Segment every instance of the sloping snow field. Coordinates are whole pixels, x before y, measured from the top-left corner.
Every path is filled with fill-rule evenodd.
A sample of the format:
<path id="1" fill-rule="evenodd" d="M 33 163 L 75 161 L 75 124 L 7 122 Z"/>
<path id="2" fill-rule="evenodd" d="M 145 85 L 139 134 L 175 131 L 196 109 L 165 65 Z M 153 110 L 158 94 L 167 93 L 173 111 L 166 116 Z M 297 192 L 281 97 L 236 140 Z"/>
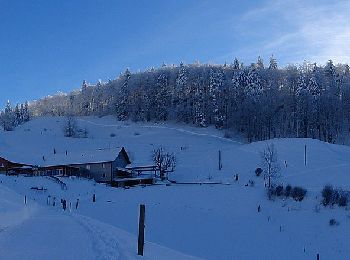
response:
<path id="1" fill-rule="evenodd" d="M 158 185 L 126 189 L 110 187 L 84 179 L 61 177 L 69 189 L 63 191 L 58 184 L 46 177 L 0 176 L 0 256 L 9 259 L 136 259 L 138 208 L 140 203 L 146 204 L 146 239 L 144 259 L 191 259 L 195 257 L 206 259 L 315 259 L 318 252 L 322 259 L 350 259 L 348 237 L 350 233 L 350 214 L 346 208 L 332 208 L 320 206 L 322 188 L 327 183 L 350 191 L 350 147 L 330 144 L 310 139 L 275 139 L 270 141 L 245 144 L 237 140 L 223 138 L 223 133 L 211 128 L 203 129 L 173 124 L 139 124 L 127 122 L 117 122 L 112 118 L 78 118 L 78 126 L 89 130 L 89 138 L 76 139 L 63 137 L 64 118 L 43 118 L 34 120 L 17 128 L 15 132 L 0 132 L 0 156 L 20 162 L 35 161 L 39 166 L 43 156 L 53 156 L 53 148 L 61 155 L 67 150 L 69 155 L 85 152 L 92 154 L 100 149 L 117 150 L 124 145 L 134 165 L 150 165 L 151 151 L 160 145 L 177 154 L 177 169 L 168 178 L 184 184 Z M 256 177 L 254 171 L 260 164 L 260 153 L 271 141 L 276 146 L 281 167 L 281 177 L 276 181 L 284 184 L 299 185 L 309 190 L 303 202 L 286 199 L 267 200 L 263 177 Z M 63 211 L 57 202 L 55 207 L 46 204 L 49 195 L 57 200 L 65 199 L 72 204 L 72 210 Z M 218 170 L 218 150 L 222 153 L 222 171 Z M 340 225 L 330 226 L 328 221 L 334 217 Z M 304 148 L 306 144 L 307 150 L 307 165 L 304 164 Z M 46 191 L 31 190 L 30 187 L 44 187 Z M 255 181 L 254 187 L 246 186 L 249 180 Z M 29 198 L 26 206 L 22 201 L 25 195 Z M 239 174 L 239 181 L 234 181 L 233 174 Z M 92 194 L 96 194 L 97 202 L 92 202 Z M 74 206 L 78 198 L 80 202 L 77 210 Z M 207 184 L 218 181 L 223 184 Z M 256 211 L 260 204 L 261 212 Z M 205 183 L 200 185 L 187 183 Z"/>

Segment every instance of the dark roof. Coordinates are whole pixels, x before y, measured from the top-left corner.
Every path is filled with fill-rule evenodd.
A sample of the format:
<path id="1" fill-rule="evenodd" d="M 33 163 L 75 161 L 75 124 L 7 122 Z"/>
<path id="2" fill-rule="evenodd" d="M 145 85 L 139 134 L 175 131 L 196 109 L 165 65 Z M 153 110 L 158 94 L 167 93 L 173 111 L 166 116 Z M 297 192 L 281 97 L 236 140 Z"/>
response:
<path id="1" fill-rule="evenodd" d="M 128 164 L 132 163 L 131 162 L 127 153 L 124 147 L 123 146 L 120 152 L 121 155 L 122 153 L 122 157 L 123 155 L 125 159 L 127 163 Z"/>

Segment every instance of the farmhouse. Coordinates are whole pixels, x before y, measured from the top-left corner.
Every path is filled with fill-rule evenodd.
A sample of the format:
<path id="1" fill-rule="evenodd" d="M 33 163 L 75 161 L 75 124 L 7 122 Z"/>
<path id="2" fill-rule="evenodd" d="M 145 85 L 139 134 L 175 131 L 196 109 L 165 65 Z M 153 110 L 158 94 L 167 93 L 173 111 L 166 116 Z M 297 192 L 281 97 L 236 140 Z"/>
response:
<path id="1" fill-rule="evenodd" d="M 7 160 L 4 158 L 0 157 L 0 172 L 5 172 L 9 169 L 11 168 L 22 167 L 25 165 L 17 163 L 10 162 L 12 161 Z"/>
<path id="2" fill-rule="evenodd" d="M 128 176 L 129 171 L 125 167 L 131 163 L 125 148 L 123 147 L 118 150 L 112 149 L 100 149 L 92 151 L 74 152 L 63 151 L 57 152 L 56 150 L 49 155 L 43 155 L 39 160 L 38 156 L 34 159 L 22 159 L 21 162 L 9 159 L 0 158 L 0 170 L 4 171 L 9 174 L 14 173 L 24 173 L 36 175 L 67 175 L 65 176 L 76 175 L 92 178 L 99 182 L 111 182 L 119 176 Z"/>

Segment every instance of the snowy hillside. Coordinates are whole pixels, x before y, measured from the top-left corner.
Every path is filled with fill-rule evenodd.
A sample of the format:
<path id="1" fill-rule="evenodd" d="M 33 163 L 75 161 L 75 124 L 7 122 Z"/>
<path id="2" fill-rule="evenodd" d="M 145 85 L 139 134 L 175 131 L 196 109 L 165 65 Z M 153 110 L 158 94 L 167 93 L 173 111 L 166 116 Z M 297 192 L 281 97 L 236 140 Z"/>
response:
<path id="1" fill-rule="evenodd" d="M 119 147 L 125 147 L 134 165 L 145 165 L 151 163 L 151 151 L 160 145 L 177 154 L 177 169 L 168 177 L 180 183 L 200 183 L 219 182 L 223 184 L 174 184 L 167 186 L 162 184 L 145 187 L 135 187 L 128 189 L 113 188 L 87 180 L 74 178 L 60 178 L 67 184 L 68 190 L 61 190 L 59 185 L 44 177 L 15 177 L 0 175 L 1 184 L 0 211 L 0 254 L 12 259 L 18 259 L 32 247 L 37 254 L 28 256 L 45 259 L 48 248 L 58 248 L 53 252 L 57 259 L 73 259 L 78 256 L 87 259 L 102 258 L 115 259 L 118 253 L 121 259 L 136 257 L 136 245 L 138 206 L 141 202 L 146 204 L 146 259 L 185 259 L 188 255 L 205 259 L 315 259 L 318 252 L 322 259 L 348 259 L 350 255 L 346 240 L 350 230 L 350 222 L 347 209 L 335 206 L 331 208 L 321 206 L 321 191 L 324 185 L 330 184 L 350 191 L 350 176 L 349 169 L 350 147 L 334 145 L 311 139 L 276 139 L 266 142 L 244 144 L 236 140 L 223 138 L 223 133 L 211 128 L 194 128 L 182 125 L 117 122 L 112 118 L 88 118 L 78 118 L 79 127 L 88 130 L 88 138 L 67 138 L 63 136 L 64 118 L 43 118 L 31 121 L 19 127 L 13 132 L 0 132 L 0 156 L 17 161 L 35 161 L 39 166 L 43 156 L 50 157 L 56 149 L 58 156 L 68 150 L 68 154 L 94 154 L 102 149 L 114 151 Z M 271 142 L 275 144 L 282 173 L 277 183 L 303 186 L 308 191 L 305 199 L 300 203 L 289 198 L 268 200 L 262 177 L 256 177 L 254 172 L 261 164 L 260 152 Z M 64 198 L 73 203 L 79 198 L 81 203 L 78 210 L 63 213 L 59 206 L 47 206 L 46 200 L 49 195 L 58 199 Z M 86 245 L 86 251 L 78 251 L 66 245 L 78 240 L 77 249 Z M 48 245 L 44 248 L 38 243 L 27 243 L 29 239 L 37 239 Z M 222 156 L 222 170 L 218 169 L 218 155 L 220 149 Z M 307 165 L 303 164 L 305 144 L 307 148 Z M 340 225 L 330 226 L 328 221 L 335 218 Z M 47 191 L 34 191 L 30 187 L 45 187 Z M 28 206 L 23 206 L 23 195 L 28 197 Z M 49 225 L 52 233 L 36 231 L 45 230 Z M 96 194 L 97 202 L 91 202 L 92 194 Z M 255 186 L 245 186 L 250 180 L 254 181 Z M 233 174 L 239 174 L 239 181 L 234 181 Z M 54 228 L 52 222 L 65 229 Z M 52 234 L 61 239 L 54 240 Z M 13 256 L 13 249 L 19 254 Z M 260 204 L 261 212 L 256 211 Z M 13 244 L 18 239 L 21 243 Z M 67 243 L 62 241 L 67 237 Z M 22 249 L 17 244 L 24 245 Z"/>

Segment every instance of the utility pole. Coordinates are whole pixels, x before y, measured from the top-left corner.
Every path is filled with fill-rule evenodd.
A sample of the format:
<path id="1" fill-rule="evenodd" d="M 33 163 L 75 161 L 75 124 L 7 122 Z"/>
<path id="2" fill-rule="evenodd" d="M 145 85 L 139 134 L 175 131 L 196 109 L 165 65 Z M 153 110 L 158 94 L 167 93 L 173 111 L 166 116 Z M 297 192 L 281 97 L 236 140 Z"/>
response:
<path id="1" fill-rule="evenodd" d="M 144 233 L 145 223 L 144 225 L 145 219 L 145 205 L 143 204 L 140 205 L 139 226 L 138 243 L 138 255 L 139 255 L 143 256 L 144 250 Z"/>

